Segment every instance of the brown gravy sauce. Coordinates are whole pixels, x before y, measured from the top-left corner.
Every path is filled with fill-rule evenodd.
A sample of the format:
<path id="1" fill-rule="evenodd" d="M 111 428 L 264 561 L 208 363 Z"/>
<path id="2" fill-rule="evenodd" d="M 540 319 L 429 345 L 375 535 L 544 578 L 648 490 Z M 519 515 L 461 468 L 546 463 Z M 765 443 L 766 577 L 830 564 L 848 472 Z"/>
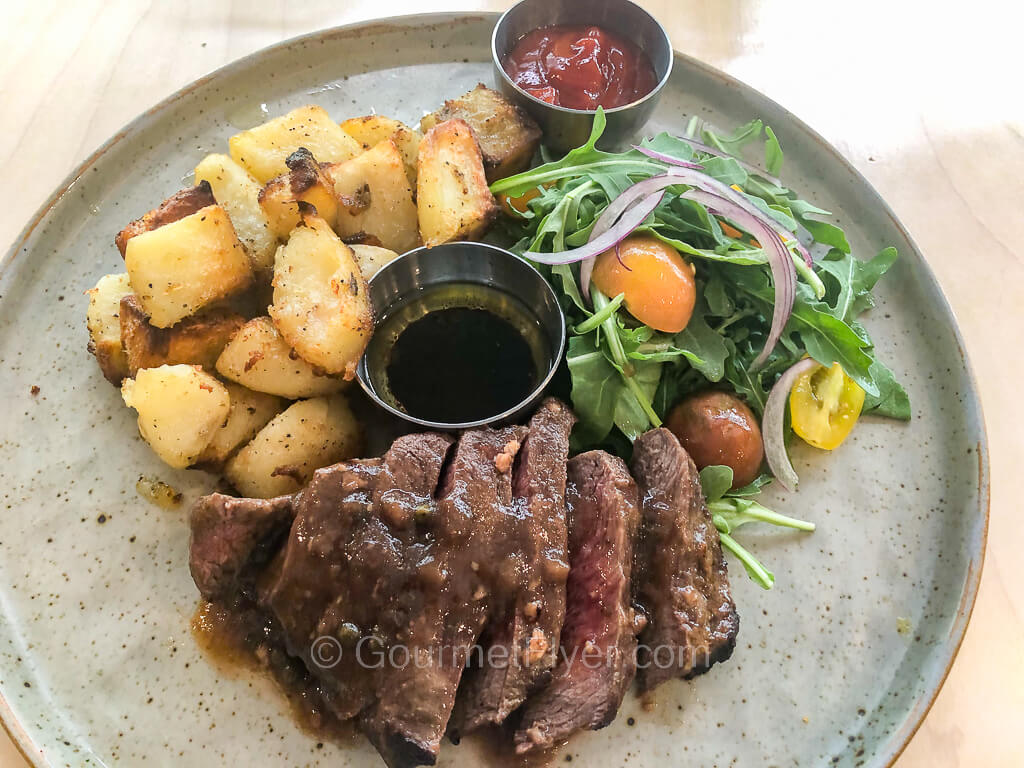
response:
<path id="1" fill-rule="evenodd" d="M 340 721 L 323 705 L 317 686 L 300 663 L 291 659 L 267 642 L 268 627 L 264 616 L 244 599 L 233 606 L 226 606 L 202 600 L 191 620 L 191 632 L 204 656 L 221 676 L 236 678 L 247 673 L 265 675 L 275 682 L 276 687 L 288 703 L 292 718 L 302 731 L 321 742 L 328 742 L 343 748 L 351 746 L 363 738 L 353 721 Z M 513 744 L 514 726 L 507 723 L 500 726 L 485 727 L 463 737 L 454 734 L 443 744 L 442 753 L 459 749 L 458 744 L 463 743 L 482 758 L 484 765 L 500 768 L 545 768 L 557 763 L 572 763 L 573 759 L 564 744 L 546 753 L 516 756 Z"/>
<path id="2" fill-rule="evenodd" d="M 361 737 L 354 723 L 339 721 L 323 704 L 316 685 L 300 663 L 288 658 L 280 649 L 272 649 L 265 639 L 266 621 L 252 606 L 229 607 L 205 601 L 200 602 L 191 622 L 191 631 L 204 656 L 215 668 L 219 675 L 237 677 L 243 674 L 262 674 L 274 681 L 278 690 L 288 703 L 292 718 L 302 731 L 322 742 L 330 742 L 343 747 L 356 743 Z"/>

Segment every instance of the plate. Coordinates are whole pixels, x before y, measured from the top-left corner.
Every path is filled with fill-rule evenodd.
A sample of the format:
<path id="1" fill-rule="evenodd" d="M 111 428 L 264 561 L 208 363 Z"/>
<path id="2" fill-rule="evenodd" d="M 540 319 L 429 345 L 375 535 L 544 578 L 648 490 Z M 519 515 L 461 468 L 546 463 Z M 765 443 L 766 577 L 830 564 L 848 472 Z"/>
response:
<path id="1" fill-rule="evenodd" d="M 127 222 L 188 182 L 194 164 L 208 152 L 224 151 L 229 135 L 302 104 L 316 101 L 338 119 L 376 111 L 409 122 L 492 76 L 487 43 L 496 15 L 448 15 L 401 18 L 329 30 L 286 42 L 246 57 L 189 86 L 135 120 L 77 169 L 33 219 L 0 265 L 0 386 L 8 401 L 0 428 L 0 477 L 5 517 L 0 543 L 0 683 L 2 719 L 29 760 L 40 766 L 255 764 L 379 766 L 369 744 L 323 745 L 294 725 L 282 696 L 260 676 L 217 668 L 199 652 L 188 627 L 199 598 L 187 569 L 187 503 L 213 485 L 209 475 L 164 467 L 140 441 L 130 412 L 86 353 L 85 291 L 104 273 L 123 270 L 112 236 Z M 779 577 L 774 591 L 764 593 L 733 566 L 734 595 L 743 620 L 733 660 L 691 683 L 679 681 L 660 688 L 648 710 L 631 694 L 612 727 L 575 737 L 559 755 L 587 766 L 889 765 L 922 721 L 959 647 L 977 591 L 987 526 L 988 462 L 980 406 L 955 321 L 930 270 L 888 207 L 848 162 L 807 126 L 756 91 L 701 63 L 678 54 L 675 70 L 647 132 L 681 128 L 694 113 L 725 130 L 758 116 L 773 126 L 786 152 L 785 179 L 836 216 L 860 255 L 893 243 L 901 258 L 875 292 L 879 302 L 866 323 L 882 354 L 906 385 L 915 409 L 910 425 L 868 418 L 834 456 L 798 447 L 793 458 L 803 480 L 799 494 L 768 490 L 770 505 L 819 524 L 813 536 L 744 529 L 744 541 Z M 170 512 L 151 505 L 135 494 L 139 475 L 157 476 L 186 493 L 186 504 Z M 442 765 L 480 765 L 493 755 L 470 739 L 442 748 Z"/>

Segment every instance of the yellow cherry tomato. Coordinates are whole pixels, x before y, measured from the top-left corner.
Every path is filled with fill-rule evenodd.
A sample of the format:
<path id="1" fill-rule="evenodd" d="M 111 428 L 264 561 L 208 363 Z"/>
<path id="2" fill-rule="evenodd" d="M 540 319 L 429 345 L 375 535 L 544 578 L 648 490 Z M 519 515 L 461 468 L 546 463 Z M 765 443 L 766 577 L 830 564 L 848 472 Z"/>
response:
<path id="1" fill-rule="evenodd" d="M 682 331 L 688 323 L 694 308 L 696 292 L 693 267 L 674 249 L 652 236 L 639 235 L 629 237 L 621 242 L 617 253 L 614 248 L 597 256 L 591 281 L 605 295 L 611 297 L 624 293 L 624 307 L 640 322 L 656 330 L 671 333 Z"/>
<path id="2" fill-rule="evenodd" d="M 814 447 L 829 450 L 835 449 L 846 439 L 859 417 L 865 398 L 865 391 L 846 374 L 838 362 L 830 367 L 818 365 L 798 377 L 791 390 L 789 400 L 792 426 L 797 435 Z"/>

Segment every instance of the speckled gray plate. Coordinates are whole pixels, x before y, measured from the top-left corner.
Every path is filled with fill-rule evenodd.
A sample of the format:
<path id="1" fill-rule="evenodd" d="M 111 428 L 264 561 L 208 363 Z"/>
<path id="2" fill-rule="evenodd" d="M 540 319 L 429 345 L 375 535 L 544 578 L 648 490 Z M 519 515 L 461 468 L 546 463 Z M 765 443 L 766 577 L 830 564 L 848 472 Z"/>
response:
<path id="1" fill-rule="evenodd" d="M 322 104 L 338 119 L 377 111 L 412 123 L 443 101 L 492 78 L 487 43 L 495 16 L 443 16 L 408 18 L 317 33 L 249 56 L 192 85 L 139 118 L 77 169 L 33 220 L 0 266 L 0 385 L 7 404 L 0 425 L 0 489 L 4 505 L 0 552 L 0 686 L 3 720 L 25 753 L 38 765 L 380 765 L 369 745 L 321 746 L 295 727 L 272 684 L 246 674 L 224 675 L 199 653 L 188 628 L 198 598 L 186 566 L 186 510 L 158 510 L 134 493 L 139 474 L 160 476 L 192 497 L 212 487 L 209 475 L 164 468 L 138 439 L 133 418 L 86 352 L 85 291 L 102 274 L 123 269 L 112 239 L 121 226 L 179 188 L 203 154 L 225 150 L 227 136 L 260 120 L 260 103 L 274 116 L 309 101 Z M 837 215 L 860 254 L 894 243 L 902 257 L 878 290 L 879 304 L 867 322 L 882 354 L 906 384 L 915 408 L 911 425 L 867 418 L 834 456 L 799 447 L 794 458 L 803 480 L 800 494 L 768 493 L 771 505 L 820 524 L 813 536 L 744 529 L 744 541 L 778 574 L 776 590 L 764 593 L 733 566 L 733 583 L 743 623 L 734 659 L 693 683 L 678 682 L 659 689 L 651 712 L 630 696 L 612 727 L 577 737 L 562 751 L 588 766 L 753 766 L 888 765 L 902 749 L 929 708 L 961 641 L 975 597 L 982 562 L 988 505 L 988 466 L 980 408 L 954 320 L 928 268 L 891 212 L 857 172 L 809 128 L 757 92 L 682 55 L 650 129 L 680 129 L 693 113 L 727 129 L 758 115 L 774 126 L 786 151 L 786 179 Z M 484 755 L 469 741 L 442 749 L 443 765 L 480 765 Z"/>

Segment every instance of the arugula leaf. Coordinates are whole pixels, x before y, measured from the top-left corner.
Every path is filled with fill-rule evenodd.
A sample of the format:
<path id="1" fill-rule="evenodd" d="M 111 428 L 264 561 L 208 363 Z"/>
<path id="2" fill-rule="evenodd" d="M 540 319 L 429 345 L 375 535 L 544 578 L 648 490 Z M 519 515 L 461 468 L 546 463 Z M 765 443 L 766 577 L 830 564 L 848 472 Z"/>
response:
<path id="1" fill-rule="evenodd" d="M 716 179 L 728 185 L 741 185 L 746 182 L 748 175 L 746 170 L 733 158 L 713 156 L 701 161 L 704 172 Z"/>
<path id="2" fill-rule="evenodd" d="M 692 367 L 700 372 L 709 382 L 718 382 L 723 378 L 725 371 L 725 361 L 729 353 L 723 336 L 710 327 L 706 321 L 707 310 L 704 301 L 699 301 L 695 306 L 693 314 L 685 329 L 674 336 L 674 344 L 686 357 Z"/>
<path id="3" fill-rule="evenodd" d="M 905 390 L 899 383 L 890 369 L 877 359 L 873 361 L 870 371 L 873 379 L 877 383 L 879 391 L 877 395 L 866 394 L 863 410 L 867 412 L 872 412 L 878 415 L 905 421 L 909 421 L 912 415 L 909 398 Z"/>
<path id="4" fill-rule="evenodd" d="M 802 216 L 797 219 L 803 227 L 810 233 L 815 241 L 837 248 L 844 253 L 850 253 L 851 249 L 842 229 L 830 223 L 815 220 Z"/>
<path id="5" fill-rule="evenodd" d="M 740 126 L 729 136 L 722 136 L 713 131 L 702 127 L 701 134 L 703 142 L 735 157 L 740 157 L 744 146 L 760 138 L 763 125 L 761 119 L 755 119 L 745 124 Z"/>
<path id="6" fill-rule="evenodd" d="M 620 375 L 597 346 L 597 337 L 594 333 L 581 336 L 574 336 L 569 339 L 567 361 L 572 381 L 571 398 L 579 420 L 574 433 L 575 437 L 584 444 L 598 444 L 604 440 L 613 427 L 616 403 L 622 395 L 625 388 Z"/>
<path id="7" fill-rule="evenodd" d="M 717 273 L 708 279 L 704 288 L 703 295 L 710 313 L 719 317 L 729 317 L 735 310 L 735 304 L 727 291 L 725 283 Z"/>
<path id="8" fill-rule="evenodd" d="M 779 175 L 783 161 L 783 152 L 774 132 L 769 126 L 765 126 L 765 131 L 767 138 L 765 145 L 765 167 L 768 173 L 774 176 Z"/>
<path id="9" fill-rule="evenodd" d="M 871 291 L 877 282 L 893 264 L 898 256 L 894 247 L 887 247 L 870 260 L 862 261 L 849 254 L 834 249 L 818 263 L 819 269 L 832 278 L 825 300 L 833 308 L 835 316 L 844 320 L 852 320 L 874 305 Z"/>
<path id="10" fill-rule="evenodd" d="M 717 501 L 723 497 L 729 490 L 733 483 L 734 473 L 731 467 L 723 465 L 710 465 L 699 471 L 700 481 L 704 495 L 709 503 Z"/>

